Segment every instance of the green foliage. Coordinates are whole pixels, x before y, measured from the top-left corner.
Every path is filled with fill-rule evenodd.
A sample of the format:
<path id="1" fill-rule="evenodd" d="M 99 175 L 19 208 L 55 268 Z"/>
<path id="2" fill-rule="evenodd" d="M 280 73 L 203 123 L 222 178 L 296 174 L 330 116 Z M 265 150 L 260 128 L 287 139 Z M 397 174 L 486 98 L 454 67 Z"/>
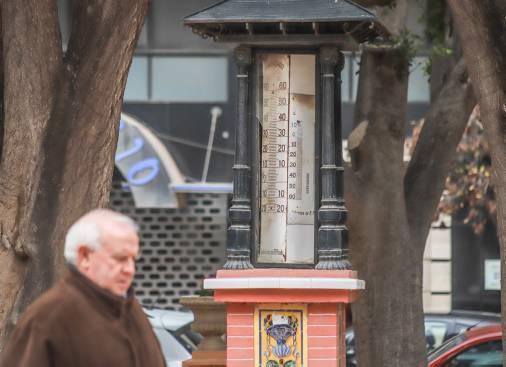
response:
<path id="1" fill-rule="evenodd" d="M 434 61 L 439 58 L 442 58 L 450 56 L 454 53 L 452 49 L 445 46 L 445 44 L 435 44 L 431 49 L 431 51 L 427 61 L 423 66 L 423 70 L 425 75 L 430 78 L 432 74 L 432 66 Z"/>
<path id="2" fill-rule="evenodd" d="M 446 2 L 442 0 L 417 0 L 420 4 L 426 1 L 426 10 L 425 14 L 419 21 L 425 23 L 425 38 L 432 46 L 430 49 L 430 54 L 427 62 L 417 66 L 422 67 L 424 73 L 428 78 L 432 73 L 432 65 L 435 59 L 451 56 L 453 50 L 446 46 L 445 39 L 446 23 L 445 25 Z M 401 68 L 406 65 L 411 66 L 415 57 L 422 47 L 424 40 L 407 29 L 404 29 L 400 34 L 392 36 L 389 41 L 392 47 L 397 50 L 398 57 L 396 62 L 396 66 Z M 392 8 L 396 6 L 396 0 L 358 0 L 357 3 L 364 6 L 386 6 Z"/>
<path id="3" fill-rule="evenodd" d="M 447 47 L 445 37 L 446 29 L 445 18 L 447 5 L 445 1 L 437 0 L 427 0 L 427 7 L 425 16 L 420 20 L 425 23 L 425 36 L 427 40 L 432 46 L 430 49 L 430 54 L 427 62 L 423 66 L 423 70 L 425 75 L 430 78 L 432 74 L 432 66 L 435 60 L 439 58 L 443 58 L 452 55 L 452 48 Z"/>
<path id="4" fill-rule="evenodd" d="M 401 68 L 405 66 L 409 67 L 412 63 L 420 47 L 420 37 L 405 29 L 398 35 L 394 36 L 390 39 L 391 46 L 396 50 L 397 57 L 396 64 L 397 62 L 397 67 Z"/>
<path id="5" fill-rule="evenodd" d="M 205 289 L 201 289 L 196 292 L 197 295 L 201 297 L 212 296 L 214 296 L 214 291 L 212 290 Z"/>
<path id="6" fill-rule="evenodd" d="M 445 40 L 445 33 L 446 27 L 445 23 L 446 5 L 446 1 L 436 0 L 427 0 L 427 9 L 425 17 L 426 23 L 425 34 L 428 41 L 434 44 L 444 44 Z"/>

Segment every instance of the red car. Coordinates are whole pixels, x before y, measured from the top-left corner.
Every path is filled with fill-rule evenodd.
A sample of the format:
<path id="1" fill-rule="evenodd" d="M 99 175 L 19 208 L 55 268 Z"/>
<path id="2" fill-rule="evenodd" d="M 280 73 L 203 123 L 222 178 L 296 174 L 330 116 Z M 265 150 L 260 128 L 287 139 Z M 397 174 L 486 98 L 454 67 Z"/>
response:
<path id="1" fill-rule="evenodd" d="M 503 367 L 502 338 L 502 332 L 500 324 L 486 326 L 472 328 L 452 338 L 431 352 L 428 357 L 428 367 Z"/>

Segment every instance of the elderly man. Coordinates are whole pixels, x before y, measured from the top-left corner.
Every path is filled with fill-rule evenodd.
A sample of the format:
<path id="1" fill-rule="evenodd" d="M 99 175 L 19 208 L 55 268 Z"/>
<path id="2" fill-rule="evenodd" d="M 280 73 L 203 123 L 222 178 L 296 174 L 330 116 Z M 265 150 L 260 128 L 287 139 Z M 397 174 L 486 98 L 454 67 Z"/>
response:
<path id="1" fill-rule="evenodd" d="M 139 241 L 135 224 L 130 218 L 108 210 L 94 210 L 81 218 L 69 229 L 65 242 L 65 257 L 69 264 L 68 273 L 59 283 L 31 305 L 24 314 L 4 352 L 4 358 L 0 366 L 7 367 L 160 367 L 165 366 L 159 343 L 141 307 L 133 296 L 130 288 L 135 272 L 135 260 L 139 252 Z"/>

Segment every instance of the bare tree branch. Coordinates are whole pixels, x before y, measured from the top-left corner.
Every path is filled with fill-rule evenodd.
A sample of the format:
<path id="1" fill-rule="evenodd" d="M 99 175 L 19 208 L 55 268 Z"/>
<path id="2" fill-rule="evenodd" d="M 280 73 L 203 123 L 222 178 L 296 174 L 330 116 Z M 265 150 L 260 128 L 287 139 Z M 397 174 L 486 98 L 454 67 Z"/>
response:
<path id="1" fill-rule="evenodd" d="M 431 106 L 427 115 L 412 158 L 409 164 L 404 181 L 408 217 L 413 237 L 418 238 L 426 238 L 449 171 L 453 160 L 454 154 L 476 102 L 472 88 L 466 69 L 465 63 L 462 58 L 454 68 L 438 96 Z M 418 243 L 424 244 L 424 240 Z"/>

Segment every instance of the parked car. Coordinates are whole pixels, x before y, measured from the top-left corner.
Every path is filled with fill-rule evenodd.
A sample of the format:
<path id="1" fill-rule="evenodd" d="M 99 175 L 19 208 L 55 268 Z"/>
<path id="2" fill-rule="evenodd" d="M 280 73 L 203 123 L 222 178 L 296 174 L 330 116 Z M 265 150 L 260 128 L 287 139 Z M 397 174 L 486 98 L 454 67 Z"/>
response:
<path id="1" fill-rule="evenodd" d="M 445 342 L 438 348 L 432 351 L 428 357 L 428 367 L 503 367 L 502 338 L 501 324 L 499 324 L 471 328 Z"/>
<path id="2" fill-rule="evenodd" d="M 191 324 L 194 320 L 192 312 L 184 312 L 168 310 L 144 308 L 145 313 L 152 326 L 155 333 L 159 341 L 166 361 L 167 367 L 181 367 L 183 361 L 191 358 L 191 354 L 196 348 L 202 337 L 190 329 Z"/>
<path id="3" fill-rule="evenodd" d="M 446 314 L 437 314 L 427 313 L 424 320 L 425 326 L 426 345 L 428 352 L 432 351 L 444 342 L 467 329 L 478 325 L 482 326 L 500 323 L 502 315 L 494 313 L 457 310 L 456 310 Z M 355 344 L 353 331 L 350 327 L 346 333 L 346 349 L 347 367 L 354 367 L 357 365 L 355 353 Z"/>
<path id="4" fill-rule="evenodd" d="M 480 312 L 472 311 L 456 310 L 446 314 L 425 314 L 425 333 L 427 344 L 427 349 L 429 352 L 439 346 L 445 341 L 471 327 L 480 326 L 493 325 L 501 322 L 501 315 L 496 313 Z"/>

